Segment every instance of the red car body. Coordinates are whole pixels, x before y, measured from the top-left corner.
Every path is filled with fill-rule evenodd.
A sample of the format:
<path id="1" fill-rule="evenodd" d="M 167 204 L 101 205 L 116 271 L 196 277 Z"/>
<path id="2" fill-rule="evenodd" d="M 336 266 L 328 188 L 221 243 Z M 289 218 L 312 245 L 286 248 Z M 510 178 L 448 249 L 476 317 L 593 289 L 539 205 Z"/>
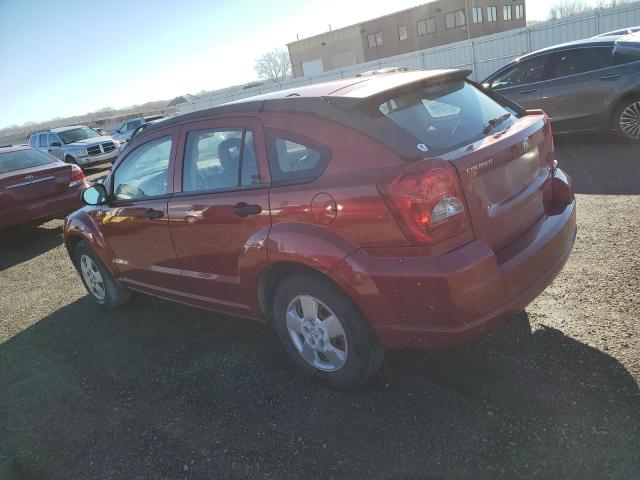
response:
<path id="1" fill-rule="evenodd" d="M 0 148 L 0 229 L 20 224 L 42 222 L 55 217 L 61 218 L 81 206 L 80 194 L 88 185 L 80 168 L 74 165 L 64 163 L 54 157 L 25 146 Z M 34 155 L 33 162 L 28 156 Z"/>
<path id="2" fill-rule="evenodd" d="M 177 117 L 151 127 L 131 143 L 128 154 L 146 142 L 168 137 L 173 139 L 165 196 L 85 207 L 66 218 L 65 241 L 70 252 L 84 238 L 98 254 L 113 276 L 130 289 L 204 308 L 261 321 L 270 319 L 274 291 L 280 279 L 296 270 L 314 270 L 340 287 L 356 303 L 385 347 L 457 346 L 492 330 L 539 295 L 562 268 L 570 253 L 576 233 L 575 204 L 568 175 L 556 167 L 551 129 L 546 117 L 541 111 L 520 112 L 510 129 L 427 159 L 400 131 L 382 141 L 386 127 L 373 123 L 366 115 L 357 120 L 342 118 L 343 107 L 408 87 L 463 77 L 469 73 L 450 70 L 383 75 L 316 85 Z M 249 188 L 196 194 L 183 191 L 183 160 L 188 132 L 229 127 L 247 128 L 253 131 L 260 183 Z M 412 176 L 440 175 L 444 185 L 463 202 L 464 213 L 433 227 L 424 239 L 406 217 L 401 183 Z M 322 172 L 309 182 L 282 182 L 274 179 L 269 138 L 276 132 L 286 132 L 294 138 L 306 138 L 330 149 L 330 159 Z M 127 157 L 125 153 L 114 166 L 115 173 Z M 109 189 L 113 171 L 104 183 Z"/>

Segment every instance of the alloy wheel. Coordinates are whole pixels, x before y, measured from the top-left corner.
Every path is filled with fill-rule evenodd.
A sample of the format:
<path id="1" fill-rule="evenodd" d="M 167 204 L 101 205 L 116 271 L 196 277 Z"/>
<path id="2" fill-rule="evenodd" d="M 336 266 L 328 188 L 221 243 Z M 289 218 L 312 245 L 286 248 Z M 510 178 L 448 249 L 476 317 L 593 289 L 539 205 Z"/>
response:
<path id="1" fill-rule="evenodd" d="M 620 128 L 625 135 L 635 140 L 640 139 L 640 100 L 626 107 L 621 113 L 619 122 Z"/>
<path id="2" fill-rule="evenodd" d="M 99 301 L 104 301 L 106 296 L 106 291 L 103 279 L 97 265 L 91 257 L 87 255 L 81 255 L 80 262 L 81 272 L 86 285 L 92 295 Z"/>
<path id="3" fill-rule="evenodd" d="M 290 302 L 286 310 L 286 325 L 293 344 L 302 357 L 313 366 L 321 370 L 330 372 L 339 370 L 346 362 L 348 354 L 348 344 L 344 328 L 339 319 L 329 307 L 316 298 L 309 295 L 298 295 Z"/>

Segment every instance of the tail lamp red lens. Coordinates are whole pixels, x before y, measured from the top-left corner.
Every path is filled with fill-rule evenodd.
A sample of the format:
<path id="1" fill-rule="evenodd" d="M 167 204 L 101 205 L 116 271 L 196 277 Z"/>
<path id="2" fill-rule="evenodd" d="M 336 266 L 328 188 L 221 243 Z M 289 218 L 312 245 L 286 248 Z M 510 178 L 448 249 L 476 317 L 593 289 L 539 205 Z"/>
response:
<path id="1" fill-rule="evenodd" d="M 460 184 L 455 170 L 445 160 L 428 160 L 414 163 L 387 181 L 380 184 L 379 188 L 388 206 L 396 218 L 403 231 L 410 241 L 421 244 L 432 244 L 450 238 L 467 230 L 469 225 Z"/>
<path id="2" fill-rule="evenodd" d="M 74 184 L 80 182 L 84 180 L 85 176 L 81 168 L 76 165 L 72 165 L 72 168 L 70 180 L 70 184 Z"/>

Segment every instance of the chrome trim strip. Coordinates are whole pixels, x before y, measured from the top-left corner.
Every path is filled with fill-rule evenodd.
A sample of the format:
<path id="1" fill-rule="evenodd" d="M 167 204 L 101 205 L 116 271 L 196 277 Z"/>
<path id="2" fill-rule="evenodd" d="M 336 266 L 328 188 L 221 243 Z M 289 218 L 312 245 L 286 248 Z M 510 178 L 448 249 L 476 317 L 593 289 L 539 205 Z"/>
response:
<path id="1" fill-rule="evenodd" d="M 6 189 L 11 189 L 26 186 L 33 184 L 39 183 L 53 179 L 55 179 L 55 176 L 48 176 L 50 177 L 45 177 L 34 180 L 27 181 L 14 184 L 6 186 Z"/>

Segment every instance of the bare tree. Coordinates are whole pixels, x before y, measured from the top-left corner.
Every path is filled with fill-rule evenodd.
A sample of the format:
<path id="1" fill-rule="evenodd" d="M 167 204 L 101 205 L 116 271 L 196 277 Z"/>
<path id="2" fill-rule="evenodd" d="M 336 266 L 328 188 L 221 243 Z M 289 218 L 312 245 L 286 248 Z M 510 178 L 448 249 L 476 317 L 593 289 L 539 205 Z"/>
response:
<path id="1" fill-rule="evenodd" d="M 279 48 L 267 53 L 256 59 L 254 67 L 259 77 L 260 78 L 275 81 L 280 81 L 285 79 L 291 75 L 291 64 L 288 52 L 285 50 Z"/>
<path id="2" fill-rule="evenodd" d="M 583 13 L 593 9 L 582 0 L 564 0 L 556 3 L 557 4 L 552 5 L 549 11 L 549 18 L 554 20 L 566 17 Z"/>
<path id="3" fill-rule="evenodd" d="M 587 12 L 595 9 L 596 8 L 607 8 L 635 2 L 636 0 L 597 0 L 595 7 L 589 5 L 583 0 L 561 0 L 550 7 L 549 14 L 549 19 L 557 19 Z"/>

